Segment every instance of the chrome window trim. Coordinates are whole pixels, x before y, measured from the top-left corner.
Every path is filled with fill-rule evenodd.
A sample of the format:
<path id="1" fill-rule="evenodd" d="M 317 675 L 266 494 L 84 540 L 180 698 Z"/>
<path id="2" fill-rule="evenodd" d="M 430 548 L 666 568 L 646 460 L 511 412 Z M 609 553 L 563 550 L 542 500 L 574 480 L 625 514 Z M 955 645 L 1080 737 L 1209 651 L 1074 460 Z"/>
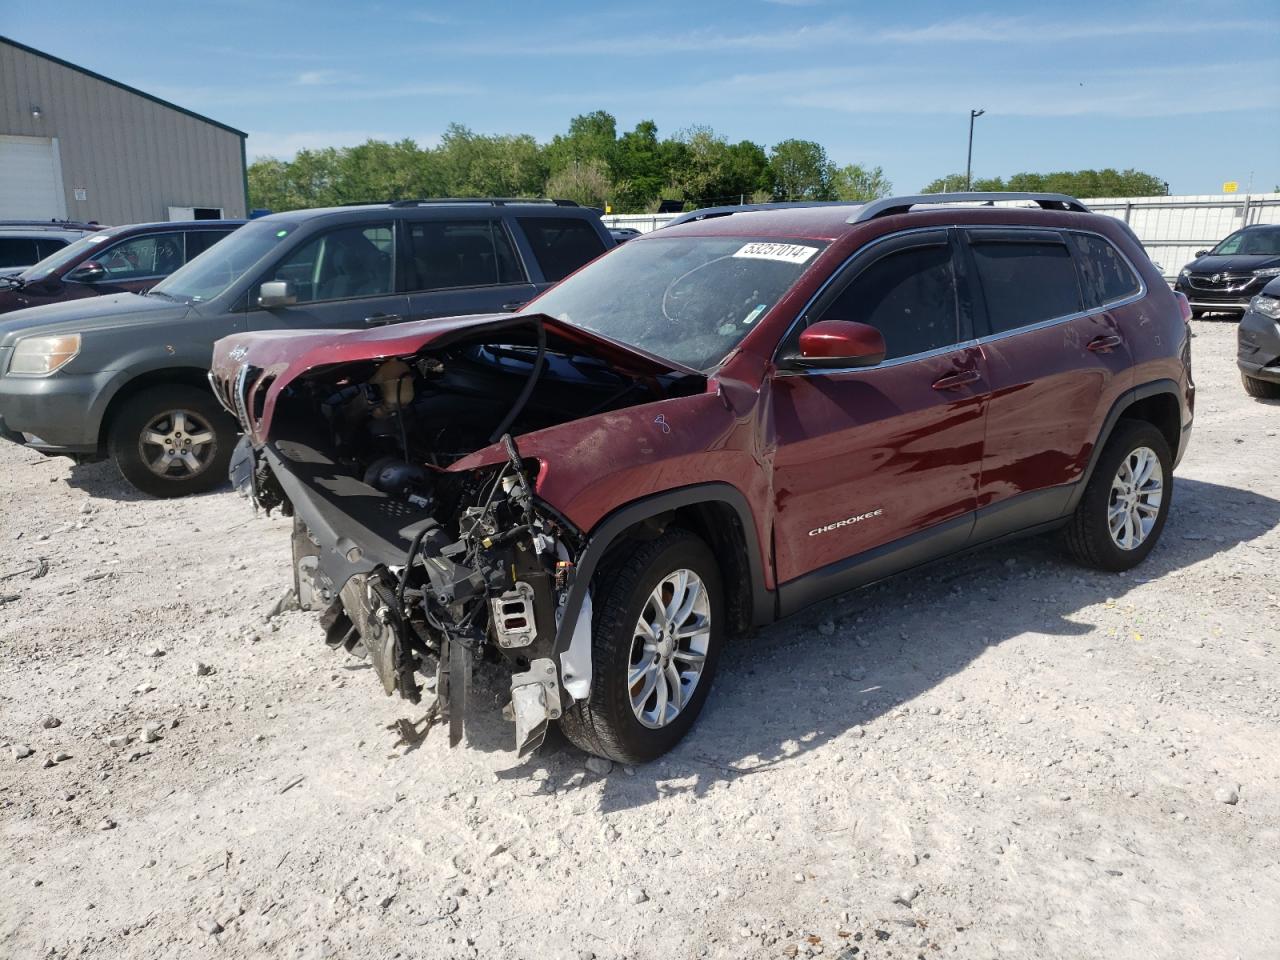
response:
<path id="1" fill-rule="evenodd" d="M 1110 246 L 1121 258 L 1138 282 L 1138 290 L 1130 296 L 1107 302 L 1093 308 L 961 342 L 950 346 L 892 359 L 875 365 L 843 368 L 777 369 L 776 375 L 826 375 L 883 369 L 908 362 L 932 358 L 956 350 L 993 343 L 1013 335 L 1045 329 L 1125 306 L 1143 299 L 1149 293 L 1146 281 L 1127 254 L 1109 238 L 1097 231 L 1071 227 L 1047 227 L 1040 225 L 956 225 L 918 227 L 892 233 L 877 238 L 850 254 L 832 273 L 799 312 L 779 342 L 772 359 L 776 367 L 782 347 L 816 302 L 852 261 L 882 242 L 914 234 L 942 231 L 961 230 L 980 230 L 984 229 L 1035 232 L 1052 231 L 1061 234 L 1071 233 L 1084 234 L 1099 238 Z M 1075 270 L 1074 253 L 1069 249 Z"/>

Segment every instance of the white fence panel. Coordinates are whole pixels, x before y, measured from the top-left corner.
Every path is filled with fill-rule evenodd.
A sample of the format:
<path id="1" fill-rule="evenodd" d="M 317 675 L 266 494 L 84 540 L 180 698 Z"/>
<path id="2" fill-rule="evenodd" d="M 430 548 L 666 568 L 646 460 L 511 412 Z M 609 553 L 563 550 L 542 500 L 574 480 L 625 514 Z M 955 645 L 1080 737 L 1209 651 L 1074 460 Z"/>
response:
<path id="1" fill-rule="evenodd" d="M 1122 219 L 1128 222 L 1166 277 L 1171 278 L 1202 249 L 1207 249 L 1243 225 L 1261 223 L 1280 224 L 1280 193 L 1245 195 L 1203 195 L 1114 198 L 1082 198 L 1084 203 L 1097 213 Z M 604 216 L 603 220 L 608 227 L 629 227 L 645 233 L 658 229 L 678 214 L 629 214 Z"/>

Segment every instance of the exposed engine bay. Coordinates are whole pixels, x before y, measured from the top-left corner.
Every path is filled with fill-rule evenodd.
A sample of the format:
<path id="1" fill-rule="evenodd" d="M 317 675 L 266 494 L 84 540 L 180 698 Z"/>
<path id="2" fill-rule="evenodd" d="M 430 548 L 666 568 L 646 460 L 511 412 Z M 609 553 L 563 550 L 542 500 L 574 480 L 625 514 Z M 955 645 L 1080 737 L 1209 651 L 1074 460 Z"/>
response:
<path id="1" fill-rule="evenodd" d="M 590 594 L 574 608 L 573 622 L 561 630 L 585 536 L 534 492 L 539 462 L 521 456 L 518 437 L 557 424 L 705 389 L 702 377 L 678 371 L 626 372 L 581 346 L 549 336 L 539 318 L 528 322 L 502 331 L 502 341 L 466 339 L 410 356 L 386 357 L 318 367 L 290 381 L 277 397 L 268 438 L 256 450 L 243 443 L 231 468 L 237 484 L 250 489 L 256 504 L 294 516 L 295 590 L 300 607 L 320 611 L 327 645 L 369 659 L 386 691 L 418 704 L 424 691 L 418 676 L 434 677 L 435 697 L 427 721 L 448 719 L 451 745 L 462 740 L 472 667 L 479 659 L 503 663 L 512 670 L 510 716 L 516 723 L 516 750 L 523 756 L 541 744 L 549 722 L 590 691 Z M 242 421 L 261 414 L 261 398 L 271 375 L 246 366 L 232 398 Z M 461 458 L 497 444 L 485 467 L 450 470 Z"/>

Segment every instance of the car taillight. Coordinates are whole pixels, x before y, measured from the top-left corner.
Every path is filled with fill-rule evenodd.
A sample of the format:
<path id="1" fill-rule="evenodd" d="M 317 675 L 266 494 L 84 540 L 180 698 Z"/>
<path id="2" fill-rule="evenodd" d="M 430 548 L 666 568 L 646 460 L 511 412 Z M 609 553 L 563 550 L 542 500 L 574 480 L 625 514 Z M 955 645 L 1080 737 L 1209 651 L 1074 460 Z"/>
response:
<path id="1" fill-rule="evenodd" d="M 1179 305 L 1183 320 L 1189 324 L 1193 315 L 1192 308 L 1186 295 L 1175 290 L 1174 295 Z"/>

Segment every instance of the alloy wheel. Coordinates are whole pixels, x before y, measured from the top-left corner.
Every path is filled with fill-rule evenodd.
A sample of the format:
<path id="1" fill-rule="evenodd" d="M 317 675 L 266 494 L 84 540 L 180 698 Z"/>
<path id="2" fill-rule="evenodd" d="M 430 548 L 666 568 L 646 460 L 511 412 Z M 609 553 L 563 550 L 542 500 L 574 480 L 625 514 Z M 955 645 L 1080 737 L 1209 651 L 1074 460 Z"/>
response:
<path id="1" fill-rule="evenodd" d="M 641 724 L 652 729 L 661 728 L 675 720 L 689 702 L 702 674 L 710 641 L 711 613 L 707 590 L 699 576 L 690 569 L 678 569 L 662 579 L 647 598 L 633 633 L 627 680 L 633 712 Z"/>
<path id="2" fill-rule="evenodd" d="M 138 445 L 139 456 L 151 472 L 167 479 L 186 479 L 203 473 L 217 453 L 217 442 L 214 430 L 203 418 L 189 410 L 172 410 L 163 412 L 150 420 L 139 436 Z"/>
<path id="3" fill-rule="evenodd" d="M 1112 483 L 1108 509 L 1108 527 L 1114 543 L 1122 550 L 1134 550 L 1148 538 L 1159 516 L 1163 495 L 1163 471 L 1157 453 L 1143 445 L 1131 451 L 1121 463 Z"/>

